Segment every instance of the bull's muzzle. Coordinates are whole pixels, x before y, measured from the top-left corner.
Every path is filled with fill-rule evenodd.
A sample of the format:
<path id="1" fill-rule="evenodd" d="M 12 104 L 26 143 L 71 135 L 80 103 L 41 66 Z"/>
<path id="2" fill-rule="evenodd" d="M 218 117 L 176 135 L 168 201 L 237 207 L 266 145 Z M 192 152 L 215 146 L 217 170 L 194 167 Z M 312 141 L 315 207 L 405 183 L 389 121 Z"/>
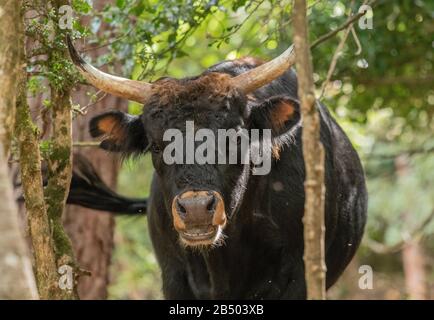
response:
<path id="1" fill-rule="evenodd" d="M 226 223 L 226 218 L 224 202 L 220 194 L 215 191 L 187 191 L 174 198 L 172 205 L 172 211 L 174 227 L 178 232 L 182 241 L 186 244 L 191 246 L 204 245 L 210 245 L 216 242 L 219 238 Z"/>

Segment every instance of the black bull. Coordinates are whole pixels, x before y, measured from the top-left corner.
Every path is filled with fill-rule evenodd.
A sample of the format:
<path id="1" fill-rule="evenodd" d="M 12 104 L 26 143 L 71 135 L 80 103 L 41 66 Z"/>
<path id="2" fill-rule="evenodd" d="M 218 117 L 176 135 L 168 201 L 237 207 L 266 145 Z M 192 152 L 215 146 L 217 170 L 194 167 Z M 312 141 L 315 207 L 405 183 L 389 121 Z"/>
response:
<path id="1" fill-rule="evenodd" d="M 82 160 L 74 173 L 68 202 L 96 209 L 134 214 L 142 212 L 147 214 L 151 239 L 162 274 L 164 296 L 169 299 L 302 299 L 306 297 L 303 257 L 303 241 L 304 183 L 305 175 L 301 137 L 302 128 L 297 97 L 297 82 L 295 73 L 291 70 L 246 97 L 233 92 L 225 95 L 213 94 L 216 86 L 224 86 L 219 78 L 222 74 L 237 75 L 256 66 L 255 60 L 225 61 L 212 67 L 199 77 L 179 80 L 164 78 L 157 81 L 161 85 L 159 98 L 149 100 L 140 118 L 116 112 L 110 112 L 92 119 L 90 129 L 93 136 L 106 135 L 100 147 L 112 151 L 119 151 L 127 154 L 151 152 L 155 169 L 149 199 L 127 199 L 109 190 L 101 181 L 87 162 Z M 362 237 L 366 219 L 367 195 L 363 170 L 357 154 L 346 135 L 332 117 L 325 106 L 317 103 L 321 121 L 321 140 L 325 150 L 325 205 L 327 288 L 334 284 L 354 255 Z M 195 119 L 199 126 L 211 128 L 235 128 L 239 126 L 272 129 L 274 150 L 271 172 L 267 175 L 252 175 L 249 165 L 165 165 L 161 160 L 161 129 L 182 127 L 188 119 Z M 210 227 L 199 235 L 197 244 L 184 232 L 192 226 L 186 226 L 186 216 L 198 214 L 203 206 L 210 207 L 210 218 L 205 227 Z M 208 242 L 207 233 L 215 231 L 218 226 L 224 233 L 217 242 L 215 233 Z M 193 203 L 183 200 L 190 194 Z M 174 100 L 169 97 L 178 91 Z M 220 221 L 213 221 L 218 214 Z M 210 85 L 214 91 L 209 95 Z"/>

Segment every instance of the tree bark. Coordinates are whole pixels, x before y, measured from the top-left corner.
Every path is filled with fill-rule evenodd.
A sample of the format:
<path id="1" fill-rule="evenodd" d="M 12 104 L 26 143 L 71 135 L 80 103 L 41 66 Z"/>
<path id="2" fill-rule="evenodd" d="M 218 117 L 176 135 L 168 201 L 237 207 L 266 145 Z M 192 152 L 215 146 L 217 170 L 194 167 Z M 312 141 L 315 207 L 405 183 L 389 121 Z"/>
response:
<path id="1" fill-rule="evenodd" d="M 38 297 L 30 256 L 24 236 L 20 229 L 18 211 L 14 199 L 11 182 L 8 176 L 7 162 L 15 119 L 15 107 L 17 91 L 17 81 L 20 70 L 20 57 L 22 53 L 24 42 L 22 18 L 20 14 L 21 1 L 14 1 L 0 0 L 0 47 L 0 82 L 2 86 L 0 93 L 0 210 L 0 273 L 1 277 L 0 288 L 0 299 L 37 299 Z"/>
<path id="2" fill-rule="evenodd" d="M 105 213 L 68 204 L 63 223 L 72 242 L 75 256 L 81 268 L 91 272 L 90 276 L 80 277 L 78 285 L 78 292 L 81 299 L 106 299 L 108 294 L 107 287 L 109 283 L 109 271 L 113 246 L 114 229 L 115 223 L 112 213 Z M 116 188 L 119 163 L 116 158 L 95 147 L 80 147 L 78 151 L 89 159 L 107 185 L 114 189 Z M 82 141 L 91 139 L 88 130 L 88 122 L 90 117 L 107 110 L 107 106 L 114 106 L 126 109 L 127 102 L 115 97 L 109 96 L 90 108 L 88 115 L 84 118 L 79 118 L 74 121 L 73 125 L 75 141 Z M 73 99 L 74 103 L 87 104 L 89 99 L 86 94 L 87 88 L 82 88 Z"/>
<path id="3" fill-rule="evenodd" d="M 71 130 L 72 122 L 72 108 L 70 100 L 70 95 L 71 87 L 64 83 L 61 84 L 50 82 L 51 127 L 51 133 L 49 151 L 47 156 L 48 180 L 45 193 L 47 212 L 50 223 L 54 245 L 56 264 L 59 271 L 62 268 L 69 267 L 72 272 L 72 276 L 73 280 L 68 289 L 66 286 L 63 291 L 65 299 L 78 299 L 76 284 L 76 280 L 80 274 L 80 270 L 75 261 L 71 242 L 64 229 L 62 222 L 62 218 L 66 204 L 66 200 L 68 196 L 72 174 L 72 134 Z M 60 59 L 67 59 L 66 49 L 55 47 L 48 52 L 48 61 L 50 65 L 54 65 Z M 65 0 L 58 0 L 53 2 L 56 12 L 55 21 L 59 21 L 59 8 L 69 2 Z M 64 38 L 65 33 L 60 29 L 58 24 L 55 24 L 54 31 L 54 38 Z"/>
<path id="4" fill-rule="evenodd" d="M 0 207 L 0 272 L 1 276 L 0 287 L 0 299 L 37 299 L 38 297 L 30 256 L 24 236 L 20 229 L 19 218 L 12 190 L 11 182 L 8 176 L 7 159 L 3 153 L 3 144 L 0 142 L 0 202 L 2 205 Z"/>
<path id="5" fill-rule="evenodd" d="M 78 291 L 81 299 L 106 299 L 108 294 L 107 288 L 109 283 L 109 271 L 113 246 L 114 229 L 115 223 L 114 217 L 110 214 L 70 205 L 65 214 L 64 224 L 72 241 L 75 255 L 78 262 L 82 268 L 91 272 L 90 276 L 79 278 Z M 85 117 L 79 116 L 73 123 L 73 135 L 74 141 L 82 141 L 91 140 L 88 130 L 88 123 L 91 117 L 105 111 L 115 109 L 127 110 L 128 101 L 112 96 L 108 96 L 88 108 L 88 112 Z M 116 189 L 119 164 L 118 159 L 95 147 L 81 147 L 74 151 L 81 153 L 90 160 L 109 187 Z M 73 102 L 85 107 L 89 102 L 89 97 L 86 93 L 90 87 L 82 85 L 73 97 Z M 105 52 L 105 48 L 96 49 L 86 52 L 90 57 L 96 58 Z M 105 0 L 93 1 L 94 9 L 98 12 L 109 2 Z M 102 24 L 100 32 L 107 30 L 107 25 Z"/>
<path id="6" fill-rule="evenodd" d="M 425 267 L 425 257 L 423 252 L 423 248 L 419 242 L 415 241 L 411 241 L 405 245 L 402 252 L 402 256 L 406 289 L 407 294 L 409 299 L 416 300 L 424 300 L 428 299 L 428 291 L 426 274 Z"/>
<path id="7" fill-rule="evenodd" d="M 58 299 L 63 295 L 58 285 L 59 281 L 55 260 L 53 244 L 51 236 L 51 230 L 47 214 L 43 190 L 43 185 L 41 171 L 41 159 L 39 147 L 39 131 L 32 121 L 29 107 L 27 103 L 27 76 L 25 68 L 26 63 L 25 59 L 24 42 L 20 43 L 22 47 L 17 56 L 20 68 L 16 82 L 17 90 L 15 131 L 15 136 L 18 144 L 22 186 L 25 202 L 27 222 L 34 260 L 34 267 L 37 287 L 39 295 L 41 299 Z M 20 16 L 19 23 L 23 23 L 23 19 Z M 17 12 L 22 12 L 20 7 Z"/>
<path id="8" fill-rule="evenodd" d="M 19 153 L 21 172 L 21 178 L 27 216 L 27 220 L 30 238 L 32 243 L 34 259 L 34 264 L 39 295 L 41 299 L 55 299 L 62 295 L 58 286 L 58 278 L 54 250 L 44 197 L 41 169 L 41 160 L 39 148 L 39 132 L 31 120 L 29 107 L 26 100 L 26 77 L 24 69 L 23 74 L 19 84 L 19 94 L 17 102 L 16 136 L 19 147 Z"/>
<path id="9" fill-rule="evenodd" d="M 325 196 L 324 175 L 324 150 L 320 140 L 320 120 L 316 105 L 313 77 L 313 69 L 308 37 L 308 28 L 306 14 L 306 0 L 295 0 L 293 11 L 293 19 L 294 41 L 296 56 L 296 65 L 298 76 L 298 93 L 301 103 L 301 111 L 303 122 L 303 131 L 302 135 L 304 160 L 306 173 L 305 184 L 305 207 L 303 220 L 304 226 L 304 256 L 307 299 L 325 299 L 325 274 L 326 270 L 325 261 L 324 237 L 325 233 L 324 218 L 324 200 Z"/>
<path id="10" fill-rule="evenodd" d="M 402 257 L 406 290 L 408 298 L 416 300 L 424 300 L 428 298 L 428 290 L 426 272 L 425 268 L 426 264 L 422 246 L 418 239 L 410 239 L 404 246 L 402 250 Z M 395 158 L 395 168 L 398 179 L 404 179 L 411 171 L 408 155 L 401 155 Z M 409 211 L 403 213 L 404 220 L 410 223 L 412 217 Z"/>
<path id="11" fill-rule="evenodd" d="M 70 187 L 72 172 L 72 143 L 71 122 L 72 120 L 70 98 L 68 94 L 64 92 L 60 92 L 53 87 L 51 88 L 52 120 L 52 137 L 50 141 L 50 149 L 47 161 L 48 163 L 48 182 L 45 190 L 48 216 L 53 226 L 53 234 L 56 252 L 56 257 L 59 265 L 67 264 L 76 269 L 76 265 L 74 261 L 71 242 L 64 232 L 62 224 L 62 217 Z"/>
<path id="12" fill-rule="evenodd" d="M 64 266 L 70 267 L 73 273 L 73 282 L 71 287 L 63 291 L 65 299 L 79 299 L 77 291 L 76 282 L 80 273 L 80 269 L 75 260 L 71 242 L 64 228 L 62 219 L 66 205 L 66 201 L 69 191 L 72 174 L 72 136 L 71 129 L 72 115 L 69 91 L 63 92 L 51 86 L 52 117 L 51 122 L 52 126 L 49 152 L 47 160 L 48 174 L 48 182 L 45 190 L 45 194 L 47 213 L 50 223 L 54 245 L 56 265 L 59 270 Z"/>
<path id="13" fill-rule="evenodd" d="M 70 124 L 65 117 L 58 117 L 59 122 L 55 125 L 62 128 L 57 132 L 53 132 L 54 137 L 50 154 L 51 166 L 56 169 L 56 175 L 44 195 L 43 181 L 41 169 L 41 158 L 39 142 L 40 135 L 39 130 L 32 120 L 27 99 L 27 74 L 25 68 L 26 56 L 24 52 L 24 43 L 22 43 L 23 49 L 19 58 L 21 69 L 19 73 L 17 108 L 15 131 L 18 145 L 21 171 L 21 179 L 25 203 L 28 229 L 33 251 L 37 285 L 40 297 L 44 299 L 73 299 L 77 297 L 74 290 L 73 268 L 71 261 L 65 258 L 68 254 L 60 239 L 65 239 L 60 218 L 63 210 L 61 198 L 63 194 L 66 199 L 67 191 L 62 193 L 61 185 L 55 182 L 61 181 L 69 187 L 70 182 L 65 180 L 64 171 L 68 169 L 69 154 L 64 161 L 63 152 L 68 146 L 59 146 L 66 141 L 61 139 L 70 133 L 66 127 Z M 58 268 L 67 264 L 72 268 L 65 275 L 61 275 Z M 65 109 L 69 106 L 62 105 L 53 107 L 53 114 L 57 115 L 56 111 Z M 68 286 L 61 286 L 65 277 L 69 279 Z M 53 49 L 50 55 L 57 50 Z"/>
<path id="14" fill-rule="evenodd" d="M 20 68 L 20 63 L 19 58 L 23 49 L 23 29 L 22 18 L 20 14 L 21 1 L 16 1 L 0 0 L 0 83 L 2 87 L 0 91 L 0 140 L 3 144 L 3 153 L 6 159 L 8 157 L 15 119 L 16 85 Z"/>

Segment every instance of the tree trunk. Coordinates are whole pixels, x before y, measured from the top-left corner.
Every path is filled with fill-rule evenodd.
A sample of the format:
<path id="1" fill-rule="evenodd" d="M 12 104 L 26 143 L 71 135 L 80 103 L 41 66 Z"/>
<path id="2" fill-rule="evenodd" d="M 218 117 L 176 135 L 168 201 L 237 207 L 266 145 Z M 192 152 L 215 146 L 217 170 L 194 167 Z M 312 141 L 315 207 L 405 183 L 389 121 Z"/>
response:
<path id="1" fill-rule="evenodd" d="M 81 268 L 91 272 L 91 276 L 84 276 L 79 279 L 78 288 L 79 295 L 81 299 L 103 299 L 107 298 L 107 288 L 109 281 L 109 270 L 113 245 L 114 228 L 115 224 L 112 214 L 93 210 L 71 205 L 68 205 L 65 215 L 64 224 L 68 234 L 72 241 L 75 256 Z M 119 162 L 110 155 L 105 152 L 94 147 L 86 147 L 76 151 L 82 154 L 91 161 L 96 169 L 108 186 L 115 188 L 117 183 L 117 178 Z M 77 119 L 73 123 L 74 141 L 82 141 L 91 139 L 88 133 L 88 122 L 91 116 L 106 110 L 108 106 L 126 107 L 127 103 L 117 98 L 109 96 L 93 106 L 86 117 Z M 87 88 L 82 88 L 74 98 L 73 101 L 82 105 L 88 103 L 89 98 L 85 93 Z"/>
<path id="2" fill-rule="evenodd" d="M 65 215 L 64 224 L 72 241 L 75 255 L 80 267 L 91 272 L 90 276 L 81 277 L 78 284 L 79 295 L 81 299 L 107 299 L 107 288 L 109 281 L 109 270 L 112 252 L 115 221 L 111 214 L 69 205 Z M 88 130 L 88 123 L 92 116 L 108 110 L 117 109 L 127 111 L 128 101 L 111 96 L 106 97 L 89 107 L 86 117 L 80 116 L 73 121 L 73 135 L 74 141 L 86 141 L 91 139 Z M 82 154 L 91 161 L 109 187 L 116 188 L 119 163 L 117 158 L 95 147 L 81 147 L 73 150 Z M 87 105 L 90 97 L 85 93 L 91 88 L 83 85 L 73 97 L 74 104 Z M 105 47 L 86 52 L 91 58 L 96 58 L 105 52 Z M 109 2 L 105 0 L 93 1 L 95 10 L 99 11 Z M 108 26 L 103 24 L 99 32 L 104 32 Z"/>
<path id="3" fill-rule="evenodd" d="M 41 168 L 40 135 L 39 129 L 33 122 L 27 100 L 27 87 L 26 56 L 23 49 L 18 56 L 20 68 L 19 77 L 16 83 L 18 95 L 16 104 L 17 108 L 15 130 L 19 153 L 22 186 L 25 203 L 28 229 L 33 251 L 36 278 L 39 294 L 42 299 L 73 299 L 77 298 L 74 285 L 75 265 L 70 251 L 65 244 L 68 240 L 61 224 L 61 218 L 70 182 L 65 171 L 70 171 L 72 167 L 67 165 L 70 159 L 71 143 L 65 143 L 67 139 L 62 140 L 65 135 L 70 137 L 70 132 L 67 128 L 71 123 L 66 116 L 60 118 L 60 108 L 64 109 L 66 115 L 71 112 L 69 105 L 64 104 L 53 106 L 54 124 L 53 129 L 60 129 L 61 133 L 52 130 L 54 137 L 51 142 L 49 161 L 52 169 L 57 170 L 49 178 L 47 193 L 44 192 Z M 54 53 L 64 54 L 64 50 L 55 48 L 51 50 L 50 55 Z M 59 36 L 60 29 L 56 29 L 54 36 Z M 66 191 L 61 188 L 61 184 L 66 185 Z M 24 49 L 24 41 L 20 44 Z M 49 2 L 43 4 L 49 6 Z M 21 7 L 17 11 L 22 12 Z M 23 23 L 22 18 L 19 23 Z M 65 148 L 70 153 L 65 152 Z"/>
<path id="4" fill-rule="evenodd" d="M 410 239 L 405 245 L 402 250 L 402 258 L 407 295 L 409 299 L 424 300 L 428 298 L 428 291 L 425 264 L 425 258 L 422 245 L 418 241 L 418 239 Z M 395 168 L 398 179 L 402 179 L 411 173 L 411 169 L 408 156 L 402 155 L 395 158 Z M 408 212 L 404 212 L 403 217 L 409 224 L 413 216 Z"/>
<path id="5" fill-rule="evenodd" d="M 65 81 L 61 84 L 50 80 L 51 126 L 51 135 L 49 141 L 49 152 L 46 157 L 48 170 L 47 185 L 45 189 L 45 193 L 47 212 L 51 227 L 55 251 L 56 265 L 60 273 L 64 274 L 63 278 L 71 276 L 68 290 L 64 290 L 66 299 L 78 299 L 76 284 L 76 280 L 80 274 L 80 269 L 75 261 L 71 242 L 65 231 L 62 222 L 63 212 L 64 214 L 72 176 L 72 109 L 70 97 L 71 87 Z M 65 48 L 54 46 L 48 53 L 48 64 L 55 65 L 61 59 L 68 59 L 69 57 Z M 54 23 L 60 20 L 59 8 L 69 3 L 67 0 L 56 0 L 52 3 L 55 9 Z M 65 32 L 60 28 L 58 23 L 55 23 L 53 38 L 65 38 Z M 66 273 L 69 268 L 70 276 Z"/>
<path id="6" fill-rule="evenodd" d="M 15 110 L 18 75 L 21 69 L 20 64 L 24 43 L 22 18 L 20 15 L 21 1 L 14 1 L 0 0 L 0 47 L 0 82 L 2 86 L 0 93 L 0 219 L 0 299 L 37 299 L 38 297 L 30 256 L 24 236 L 20 229 L 18 213 L 13 194 L 11 181 L 8 176 L 7 162 L 12 134 L 15 122 Z"/>
<path id="7" fill-rule="evenodd" d="M 324 176 L 324 151 L 320 139 L 320 121 L 318 112 L 316 108 L 316 102 L 314 90 L 313 71 L 308 36 L 308 28 L 306 14 L 306 0 L 298 0 L 294 2 L 293 18 L 294 41 L 296 57 L 296 66 L 298 74 L 298 93 L 301 103 L 301 110 L 303 122 L 303 130 L 302 135 L 304 160 L 306 173 L 305 184 L 305 202 L 303 222 L 304 226 L 304 256 L 307 299 L 325 299 L 325 274 L 326 270 L 325 261 L 324 237 L 325 233 L 324 220 L 324 199 L 325 195 Z"/>
<path id="8" fill-rule="evenodd" d="M 19 151 L 22 187 L 25 200 L 26 213 L 30 239 L 32 243 L 35 271 L 39 295 L 43 299 L 54 299 L 59 298 L 62 294 L 58 286 L 58 280 L 51 230 L 48 219 L 44 197 L 41 169 L 41 158 L 39 148 L 39 132 L 33 123 L 30 114 L 30 110 L 26 98 L 26 77 L 25 70 L 21 70 L 22 76 L 18 82 L 17 113 L 15 130 Z M 21 65 L 25 61 L 22 58 Z"/>
<path id="9" fill-rule="evenodd" d="M 9 154 L 10 143 L 12 136 L 15 120 L 16 85 L 20 68 L 20 63 L 19 58 L 22 54 L 24 40 L 23 39 L 23 27 L 22 18 L 20 14 L 21 1 L 16 1 L 12 2 L 7 0 L 0 0 L 0 82 L 1 86 L 0 95 L 0 140 L 3 144 L 3 154 L 6 159 Z"/>
<path id="10" fill-rule="evenodd" d="M 17 90 L 16 109 L 15 134 L 19 152 L 19 156 L 21 171 L 21 178 L 23 193 L 25 202 L 27 222 L 34 260 L 34 267 L 38 292 L 41 299 L 63 299 L 69 294 L 59 286 L 60 277 L 57 271 L 54 246 L 52 238 L 52 231 L 48 217 L 44 195 L 41 170 L 41 158 L 39 146 L 39 131 L 33 122 L 30 114 L 30 110 L 27 100 L 27 74 L 25 69 L 26 63 L 26 59 L 24 49 L 24 41 L 20 41 L 21 50 L 17 52 L 16 59 L 18 59 L 19 69 L 15 85 Z M 21 15 L 17 20 L 19 24 L 24 24 Z M 15 12 L 22 12 L 21 7 L 18 7 Z"/>
<path id="11" fill-rule="evenodd" d="M 11 182 L 8 176 L 7 161 L 3 153 L 3 145 L 0 141 L 0 202 L 2 205 L 0 207 L 0 272 L 1 276 L 0 287 L 0 299 L 37 299 L 38 297 L 30 256 L 24 236 L 21 232 L 17 208 L 14 199 Z"/>
<path id="12" fill-rule="evenodd" d="M 428 299 L 427 281 L 425 267 L 425 258 L 422 246 L 416 241 L 411 241 L 405 245 L 402 252 L 402 257 L 404 270 L 404 274 L 406 287 L 406 291 L 409 299 L 420 300 L 424 300 Z"/>

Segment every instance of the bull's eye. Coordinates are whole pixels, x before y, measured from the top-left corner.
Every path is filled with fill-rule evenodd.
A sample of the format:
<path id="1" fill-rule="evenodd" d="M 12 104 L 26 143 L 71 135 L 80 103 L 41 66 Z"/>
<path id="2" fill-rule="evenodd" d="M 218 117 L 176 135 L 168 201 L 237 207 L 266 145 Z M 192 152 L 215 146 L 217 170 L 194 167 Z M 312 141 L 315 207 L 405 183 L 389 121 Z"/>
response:
<path id="1" fill-rule="evenodd" d="M 151 146 L 151 152 L 156 153 L 161 153 L 162 149 L 155 143 L 152 143 Z"/>

